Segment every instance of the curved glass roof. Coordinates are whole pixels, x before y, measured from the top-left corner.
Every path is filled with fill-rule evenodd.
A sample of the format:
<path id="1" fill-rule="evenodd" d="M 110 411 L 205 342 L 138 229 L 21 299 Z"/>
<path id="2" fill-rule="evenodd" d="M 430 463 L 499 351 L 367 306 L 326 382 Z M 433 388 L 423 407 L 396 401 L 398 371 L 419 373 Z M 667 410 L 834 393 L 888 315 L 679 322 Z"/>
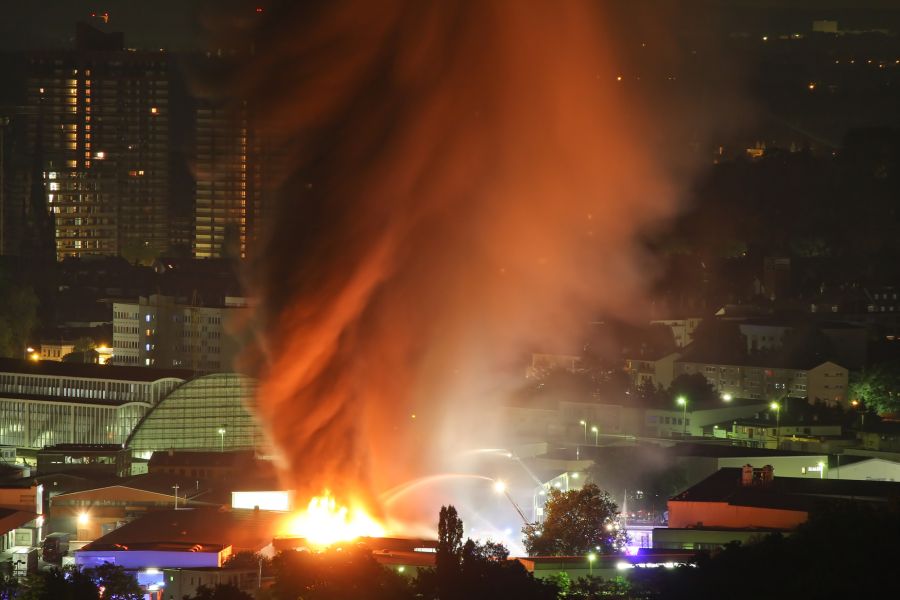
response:
<path id="1" fill-rule="evenodd" d="M 256 380 L 234 373 L 206 375 L 189 381 L 176 388 L 156 405 L 138 424 L 125 445 L 134 451 L 147 452 L 169 450 L 239 450 L 262 449 L 264 442 L 262 433 L 252 413 L 256 389 Z"/>

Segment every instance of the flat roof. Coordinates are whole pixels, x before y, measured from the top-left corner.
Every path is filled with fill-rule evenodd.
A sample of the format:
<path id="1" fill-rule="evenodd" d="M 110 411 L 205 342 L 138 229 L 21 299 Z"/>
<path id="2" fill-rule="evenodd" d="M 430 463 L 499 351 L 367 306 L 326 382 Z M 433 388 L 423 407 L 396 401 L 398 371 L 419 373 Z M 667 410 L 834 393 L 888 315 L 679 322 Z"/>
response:
<path id="1" fill-rule="evenodd" d="M 36 513 L 20 510 L 0 508 L 0 533 L 6 533 L 23 526 L 38 517 Z"/>
<path id="2" fill-rule="evenodd" d="M 62 443 L 50 446 L 46 446 L 38 450 L 38 455 L 43 453 L 74 452 L 80 453 L 85 452 L 107 453 L 112 452 L 130 452 L 120 444 L 78 444 Z"/>
<path id="3" fill-rule="evenodd" d="M 252 463 L 256 459 L 253 450 L 244 450 L 223 452 L 219 451 L 193 451 L 181 450 L 175 451 L 164 450 L 153 452 L 149 460 L 149 467 L 171 466 L 232 467 L 245 463 Z"/>
<path id="4" fill-rule="evenodd" d="M 900 497 L 900 482 L 893 482 L 862 480 L 847 480 L 791 477 L 777 477 L 777 471 L 771 482 L 748 486 L 741 485 L 742 468 L 722 468 L 705 479 L 670 499 L 670 502 L 724 502 L 730 505 L 766 508 L 777 508 L 807 512 L 824 502 L 837 499 L 847 499 L 868 502 L 881 502 Z"/>
<path id="5" fill-rule="evenodd" d="M 731 423 L 739 425 L 776 428 L 776 426 L 785 427 L 841 427 L 842 423 L 836 420 L 832 421 L 789 420 L 785 419 L 780 420 L 780 422 L 776 419 L 771 420 L 755 418 L 739 418 L 731 420 Z"/>
<path id="6" fill-rule="evenodd" d="M 679 456 L 686 456 L 720 458 L 749 457 L 757 458 L 762 457 L 768 457 L 775 458 L 785 456 L 820 456 L 824 453 L 815 453 L 785 450 L 781 450 L 747 447 L 721 443 L 696 444 L 687 443 L 675 445 L 669 449 L 670 453 Z"/>
<path id="7" fill-rule="evenodd" d="M 7 373 L 100 379 L 145 382 L 152 382 L 166 378 L 189 379 L 194 375 L 193 371 L 186 369 L 162 369 L 146 367 L 61 362 L 45 360 L 35 361 L 10 358 L 0 358 L 0 372 Z"/>
<path id="8" fill-rule="evenodd" d="M 136 399 L 123 399 L 74 397 L 46 394 L 35 394 L 19 393 L 0 391 L 0 399 L 13 400 L 22 400 L 44 402 L 53 402 L 67 404 L 77 404 L 103 406 L 119 406 L 131 403 L 138 402 L 149 404 L 149 402 Z"/>
<path id="9" fill-rule="evenodd" d="M 152 511 L 86 545 L 83 550 L 134 549 L 167 549 L 174 545 L 233 546 L 235 552 L 246 550 L 257 551 L 271 543 L 281 520 L 285 518 L 285 514 L 266 511 L 220 509 L 216 506 L 186 509 L 172 509 Z"/>

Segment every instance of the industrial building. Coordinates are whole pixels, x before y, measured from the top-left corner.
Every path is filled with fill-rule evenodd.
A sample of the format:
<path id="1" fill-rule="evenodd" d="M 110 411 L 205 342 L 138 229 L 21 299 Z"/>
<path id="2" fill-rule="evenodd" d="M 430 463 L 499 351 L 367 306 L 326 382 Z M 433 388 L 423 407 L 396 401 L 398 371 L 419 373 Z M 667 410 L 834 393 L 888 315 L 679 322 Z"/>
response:
<path id="1" fill-rule="evenodd" d="M 127 447 L 140 456 L 148 458 L 156 451 L 180 450 L 220 451 L 251 450 L 268 455 L 263 433 L 252 413 L 256 384 L 254 379 L 234 373 L 220 373 L 199 377 L 188 382 L 175 390 L 145 415 L 126 442 Z"/>
<path id="2" fill-rule="evenodd" d="M 811 512 L 830 502 L 849 501 L 880 505 L 900 499 L 900 484 L 886 481 L 863 481 L 791 477 L 777 477 L 771 464 L 758 468 L 748 465 L 740 468 L 723 468 L 668 501 L 669 527 L 653 529 L 654 548 L 708 549 L 720 547 L 732 541 L 744 541 L 776 531 L 789 532 L 807 520 Z"/>
<path id="3" fill-rule="evenodd" d="M 192 375 L 190 371 L 147 369 L 46 361 L 31 361 L 0 358 L 0 444 L 25 448 L 40 448 L 60 443 L 79 444 L 123 444 L 135 426 L 150 408 Z"/>
<path id="4" fill-rule="evenodd" d="M 37 470 L 42 475 L 69 472 L 76 472 L 82 475 L 93 475 L 126 477 L 131 475 L 131 453 L 120 444 L 58 444 L 37 450 Z"/>

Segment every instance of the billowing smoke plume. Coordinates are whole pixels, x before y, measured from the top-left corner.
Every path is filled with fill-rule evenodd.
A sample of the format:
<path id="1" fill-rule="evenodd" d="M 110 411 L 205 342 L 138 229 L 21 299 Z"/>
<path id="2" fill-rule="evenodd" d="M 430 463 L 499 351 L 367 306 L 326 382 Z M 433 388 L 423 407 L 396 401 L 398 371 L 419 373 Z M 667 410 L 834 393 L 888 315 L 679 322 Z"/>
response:
<path id="1" fill-rule="evenodd" d="M 286 482 L 302 492 L 317 493 L 328 487 L 338 495 L 373 499 L 378 492 L 424 472 L 477 435 L 500 433 L 489 420 L 493 408 L 523 372 L 522 352 L 534 347 L 559 347 L 574 342 L 582 326 L 597 312 L 625 314 L 641 301 L 648 272 L 637 238 L 674 212 L 676 195 L 659 154 L 644 143 L 659 120 L 635 110 L 624 100 L 595 2 L 383 0 L 294 4 L 272 16 L 256 43 L 253 67 L 242 74 L 242 89 L 277 128 L 274 156 L 296 167 L 280 184 L 282 192 L 266 242 L 251 271 L 252 283 L 261 300 L 260 343 L 264 356 L 258 400 L 262 419 L 285 462 Z"/>

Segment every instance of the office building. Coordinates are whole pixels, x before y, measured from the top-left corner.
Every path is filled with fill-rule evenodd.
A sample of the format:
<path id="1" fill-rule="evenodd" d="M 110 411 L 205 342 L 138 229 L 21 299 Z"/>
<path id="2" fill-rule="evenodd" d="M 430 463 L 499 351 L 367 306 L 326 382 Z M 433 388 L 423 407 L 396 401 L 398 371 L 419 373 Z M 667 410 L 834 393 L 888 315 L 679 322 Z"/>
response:
<path id="1" fill-rule="evenodd" d="M 105 33 L 84 24 L 78 24 L 75 49 L 34 53 L 30 56 L 26 84 L 26 106 L 28 110 L 27 151 L 39 168 L 47 209 L 52 215 L 55 248 L 57 259 L 99 254 L 121 254 L 132 259 L 147 259 L 169 248 L 169 210 L 172 197 L 173 133 L 172 61 L 165 52 L 133 52 L 124 50 L 121 34 Z"/>
<path id="2" fill-rule="evenodd" d="M 246 103 L 239 103 L 235 106 L 225 106 L 203 101 L 197 108 L 196 121 L 195 154 L 196 183 L 193 255 L 197 258 L 246 257 L 248 237 L 247 201 L 248 173 L 248 121 Z"/>
<path id="3" fill-rule="evenodd" d="M 247 312 L 247 302 L 244 298 L 226 296 L 223 303 L 203 304 L 197 298 L 187 301 L 170 296 L 153 295 L 139 298 L 136 302 L 118 302 L 113 304 L 113 351 L 115 364 L 169 368 L 188 368 L 199 371 L 230 371 L 240 351 L 239 341 L 227 332 L 226 325 L 230 320 L 239 318 Z"/>

